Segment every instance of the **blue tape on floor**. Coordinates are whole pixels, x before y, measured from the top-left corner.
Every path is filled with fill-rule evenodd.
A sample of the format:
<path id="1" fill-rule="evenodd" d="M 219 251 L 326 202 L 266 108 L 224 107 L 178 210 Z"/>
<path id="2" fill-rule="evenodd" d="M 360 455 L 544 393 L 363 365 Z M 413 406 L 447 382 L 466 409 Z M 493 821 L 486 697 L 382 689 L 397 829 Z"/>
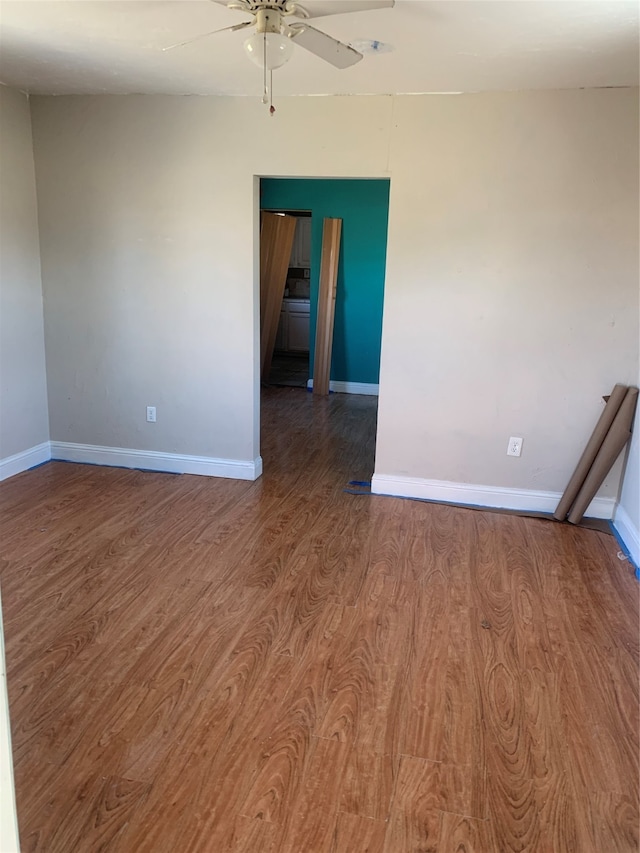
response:
<path id="1" fill-rule="evenodd" d="M 640 581 L 640 567 L 635 562 L 630 553 L 628 548 L 621 538 L 613 522 L 610 520 L 609 525 L 614 536 L 619 546 L 621 551 L 629 562 L 633 568 L 636 579 Z"/>
<path id="2" fill-rule="evenodd" d="M 50 459 L 43 462 L 37 464 L 26 470 L 31 471 L 35 470 L 38 468 L 48 464 L 52 461 L 55 461 L 51 459 Z"/>
<path id="3" fill-rule="evenodd" d="M 169 474 L 173 476 L 181 476 L 183 472 L 176 472 L 154 469 L 150 469 L 120 465 L 109 464 L 93 462 L 77 462 L 77 461 L 52 458 L 50 462 L 63 462 L 66 464 L 117 469 L 135 471 L 146 473 L 159 474 Z"/>

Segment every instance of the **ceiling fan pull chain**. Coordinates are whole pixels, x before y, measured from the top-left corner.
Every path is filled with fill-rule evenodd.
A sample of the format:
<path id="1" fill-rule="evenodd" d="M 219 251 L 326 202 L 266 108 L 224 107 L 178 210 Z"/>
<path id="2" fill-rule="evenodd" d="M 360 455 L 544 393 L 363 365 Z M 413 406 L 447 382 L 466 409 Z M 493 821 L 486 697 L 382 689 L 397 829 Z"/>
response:
<path id="1" fill-rule="evenodd" d="M 267 82 L 267 51 L 266 34 L 264 34 L 263 39 L 263 92 L 262 103 L 266 105 L 269 101 Z"/>
<path id="2" fill-rule="evenodd" d="M 269 88 L 270 104 L 270 108 L 269 112 L 272 117 L 275 113 L 275 108 L 273 104 L 273 89 L 272 80 L 273 72 L 274 71 L 270 70 L 270 81 Z"/>

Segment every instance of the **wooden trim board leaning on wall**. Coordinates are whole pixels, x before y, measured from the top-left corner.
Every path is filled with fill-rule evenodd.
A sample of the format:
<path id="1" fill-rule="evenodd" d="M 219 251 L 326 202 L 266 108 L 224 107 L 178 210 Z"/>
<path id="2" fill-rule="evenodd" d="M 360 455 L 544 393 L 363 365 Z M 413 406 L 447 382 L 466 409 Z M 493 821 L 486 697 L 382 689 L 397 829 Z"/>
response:
<path id="1" fill-rule="evenodd" d="M 342 223 L 341 219 L 324 218 L 318 302 L 318 308 L 313 371 L 313 394 L 326 396 L 329 392 L 331 362 L 338 269 L 340 250 Z"/>

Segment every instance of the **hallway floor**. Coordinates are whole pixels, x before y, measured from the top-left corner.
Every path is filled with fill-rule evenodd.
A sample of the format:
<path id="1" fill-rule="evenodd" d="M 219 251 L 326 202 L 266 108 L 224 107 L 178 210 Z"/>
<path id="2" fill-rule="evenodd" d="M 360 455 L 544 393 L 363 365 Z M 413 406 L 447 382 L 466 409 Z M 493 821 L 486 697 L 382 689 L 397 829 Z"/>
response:
<path id="1" fill-rule="evenodd" d="M 310 373 L 309 355 L 302 354 L 282 353 L 274 353 L 272 360 L 272 364 L 269 376 L 269 384 L 274 386 L 295 387 L 299 387 L 306 388 Z"/>

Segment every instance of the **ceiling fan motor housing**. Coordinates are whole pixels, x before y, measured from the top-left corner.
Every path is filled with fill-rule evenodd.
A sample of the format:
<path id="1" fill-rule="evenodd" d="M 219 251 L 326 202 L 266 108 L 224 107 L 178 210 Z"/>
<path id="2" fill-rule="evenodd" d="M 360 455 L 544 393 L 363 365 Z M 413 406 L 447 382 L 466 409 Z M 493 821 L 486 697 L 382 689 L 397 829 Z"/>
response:
<path id="1" fill-rule="evenodd" d="M 255 14 L 261 9 L 279 11 L 286 14 L 293 14 L 298 4 L 293 0 L 238 0 L 227 4 L 229 8 L 235 8 Z"/>
<path id="2" fill-rule="evenodd" d="M 280 11 L 267 8 L 257 9 L 256 16 L 256 29 L 257 33 L 276 33 L 280 34 L 282 30 L 282 15 Z"/>

